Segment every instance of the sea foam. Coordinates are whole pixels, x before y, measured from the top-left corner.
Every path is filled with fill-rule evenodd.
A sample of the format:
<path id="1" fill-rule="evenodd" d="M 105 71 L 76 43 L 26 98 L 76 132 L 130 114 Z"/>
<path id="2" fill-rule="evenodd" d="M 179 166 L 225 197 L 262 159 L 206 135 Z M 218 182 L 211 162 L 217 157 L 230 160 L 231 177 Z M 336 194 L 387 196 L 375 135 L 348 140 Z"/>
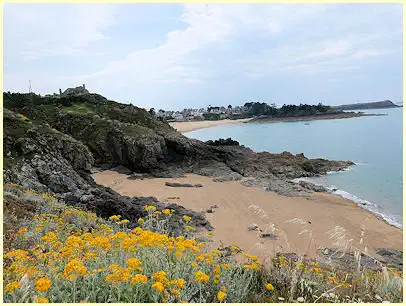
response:
<path id="1" fill-rule="evenodd" d="M 332 185 L 333 186 L 324 186 L 330 193 L 338 195 L 344 198 L 352 201 L 356 203 L 360 207 L 369 211 L 374 214 L 377 218 L 385 221 L 389 224 L 399 228 L 403 229 L 403 223 L 399 222 L 398 217 L 383 213 L 383 210 L 376 204 L 355 195 L 343 190 L 341 190 Z M 311 178 L 298 178 L 291 181 L 297 183 L 301 181 L 307 181 L 319 186 L 323 186 L 324 185 L 314 183 Z"/>

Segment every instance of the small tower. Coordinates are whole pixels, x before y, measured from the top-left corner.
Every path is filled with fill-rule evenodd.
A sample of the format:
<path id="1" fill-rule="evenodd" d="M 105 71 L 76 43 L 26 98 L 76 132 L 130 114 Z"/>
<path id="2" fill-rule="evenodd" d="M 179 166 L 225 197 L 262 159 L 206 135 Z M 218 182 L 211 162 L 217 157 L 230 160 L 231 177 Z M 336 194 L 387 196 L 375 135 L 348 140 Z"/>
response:
<path id="1" fill-rule="evenodd" d="M 62 95 L 62 91 L 59 87 L 59 95 Z"/>
<path id="2" fill-rule="evenodd" d="M 82 85 L 83 89 L 85 89 L 85 84 Z"/>

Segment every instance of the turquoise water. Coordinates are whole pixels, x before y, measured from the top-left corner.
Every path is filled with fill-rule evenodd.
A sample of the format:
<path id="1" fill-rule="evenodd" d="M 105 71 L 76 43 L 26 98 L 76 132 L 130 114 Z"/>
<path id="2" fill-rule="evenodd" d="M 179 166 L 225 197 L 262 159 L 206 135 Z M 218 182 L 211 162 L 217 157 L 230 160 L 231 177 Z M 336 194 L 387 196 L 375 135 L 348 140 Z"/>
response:
<path id="1" fill-rule="evenodd" d="M 265 151 L 276 153 L 288 151 L 294 154 L 302 153 L 309 158 L 322 158 L 342 160 L 350 160 L 358 164 L 347 171 L 332 173 L 322 177 L 312 179 L 312 181 L 330 188 L 338 189 L 335 193 L 354 200 L 361 206 L 385 217 L 388 222 L 401 227 L 403 223 L 402 214 L 402 118 L 403 108 L 370 110 L 364 112 L 388 114 L 385 116 L 375 116 L 345 119 L 299 122 L 257 123 L 224 125 L 185 133 L 186 136 L 204 141 L 214 139 L 230 137 L 258 152 Z"/>

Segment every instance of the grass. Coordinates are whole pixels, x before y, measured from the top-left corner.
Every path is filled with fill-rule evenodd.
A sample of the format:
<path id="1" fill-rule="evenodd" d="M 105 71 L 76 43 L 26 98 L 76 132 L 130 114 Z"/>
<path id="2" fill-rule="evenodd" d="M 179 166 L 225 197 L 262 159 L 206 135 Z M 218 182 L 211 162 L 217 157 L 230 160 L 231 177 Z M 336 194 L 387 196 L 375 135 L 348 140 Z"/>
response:
<path id="1" fill-rule="evenodd" d="M 4 302 L 11 302 L 378 302 L 385 301 L 402 302 L 402 274 L 398 271 L 386 269 L 379 271 L 364 270 L 351 272 L 322 267 L 316 262 L 295 262 L 282 256 L 275 258 L 267 265 L 263 265 L 257 257 L 240 253 L 239 247 L 231 246 L 228 251 L 209 248 L 211 244 L 198 239 L 193 228 L 189 225 L 190 217 L 184 216 L 182 223 L 184 230 L 182 236 L 172 237 L 168 231 L 168 221 L 175 212 L 168 209 L 159 211 L 153 206 L 144 207 L 149 216 L 139 220 L 134 228 L 128 226 L 129 222 L 113 215 L 107 220 L 97 217 L 94 213 L 70 206 L 48 194 L 41 194 L 10 184 L 5 186 L 4 192 L 6 201 L 5 225 L 8 229 L 5 237 L 4 272 Z M 11 209 L 12 205 L 18 206 L 20 202 L 31 203 L 30 210 L 31 216 L 24 217 L 24 212 Z"/>
<path id="2" fill-rule="evenodd" d="M 74 104 L 72 105 L 63 109 L 65 112 L 81 114 L 89 114 L 93 113 L 93 111 L 92 109 L 87 106 L 89 105 L 83 104 Z"/>

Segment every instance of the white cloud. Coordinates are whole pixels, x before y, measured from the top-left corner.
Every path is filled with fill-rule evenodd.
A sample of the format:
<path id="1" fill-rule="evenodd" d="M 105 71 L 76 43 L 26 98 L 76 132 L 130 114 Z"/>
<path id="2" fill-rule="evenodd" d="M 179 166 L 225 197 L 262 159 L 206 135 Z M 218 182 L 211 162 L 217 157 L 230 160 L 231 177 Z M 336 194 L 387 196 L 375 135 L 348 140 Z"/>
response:
<path id="1" fill-rule="evenodd" d="M 102 31 L 111 26 L 114 22 L 115 7 L 111 5 L 89 5 L 55 4 L 51 5 L 19 4 L 5 4 L 4 15 L 6 19 L 5 24 L 5 33 L 6 41 L 12 44 L 16 44 L 15 48 L 22 55 L 24 60 L 34 60 L 49 56 L 70 55 L 78 55 L 86 53 L 86 49 L 91 43 L 102 40 L 109 39 Z"/>
<path id="2" fill-rule="evenodd" d="M 183 26 L 175 25 L 160 42 L 155 42 L 156 47 L 143 49 L 135 48 L 127 52 L 112 53 L 108 45 L 125 39 L 130 45 L 136 37 L 119 35 L 111 30 L 113 25 L 120 24 L 120 10 L 129 10 L 132 6 L 122 5 L 23 5 L 5 5 L 4 13 L 5 19 L 6 56 L 5 65 L 6 69 L 5 86 L 13 89 L 23 85 L 33 71 L 18 72 L 12 71 L 7 59 L 13 56 L 18 59 L 32 60 L 61 56 L 63 68 L 63 59 L 73 56 L 79 60 L 90 54 L 96 64 L 87 70 L 66 72 L 38 71 L 36 77 L 43 90 L 85 83 L 96 92 L 123 93 L 125 89 L 133 94 L 133 88 L 155 93 L 164 87 L 189 88 L 194 90 L 230 77 L 238 78 L 240 84 L 247 80 L 261 81 L 269 77 L 319 75 L 330 74 L 327 78 L 339 83 L 340 78 L 330 75 L 339 72 L 362 70 L 370 58 L 383 58 L 388 55 L 401 52 L 398 41 L 401 36 L 401 5 L 397 12 L 393 6 L 361 5 L 316 5 L 270 4 L 184 5 L 182 13 L 178 18 Z M 97 43 L 105 47 L 99 49 L 91 48 Z M 96 58 L 111 53 L 110 57 Z"/>

